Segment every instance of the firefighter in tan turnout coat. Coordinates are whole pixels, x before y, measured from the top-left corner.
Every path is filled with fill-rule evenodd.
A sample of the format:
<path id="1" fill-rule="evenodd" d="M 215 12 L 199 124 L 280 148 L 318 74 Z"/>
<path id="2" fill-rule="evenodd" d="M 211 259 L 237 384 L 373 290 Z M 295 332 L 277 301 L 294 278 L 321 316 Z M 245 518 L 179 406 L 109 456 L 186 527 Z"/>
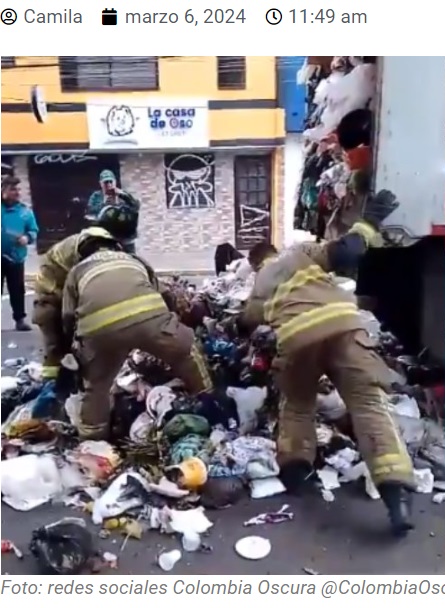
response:
<path id="1" fill-rule="evenodd" d="M 266 322 L 275 330 L 278 350 L 274 364 L 277 383 L 284 397 L 280 413 L 278 449 L 282 480 L 289 491 L 296 491 L 304 481 L 312 477 L 316 452 L 315 409 L 318 380 L 324 374 L 328 375 L 340 393 L 350 413 L 360 450 L 389 513 L 394 534 L 401 535 L 413 527 L 410 521 L 411 490 L 414 484 L 412 463 L 388 409 L 384 389 L 388 386 L 386 365 L 374 351 L 374 344 L 363 327 L 354 297 L 338 287 L 329 273 L 343 274 L 357 266 L 360 256 L 379 241 L 379 224 L 398 206 L 390 192 L 383 191 L 368 201 L 363 220 L 356 224 L 344 238 L 325 244 L 305 243 L 279 257 L 273 246 L 261 242 L 250 251 L 249 260 L 257 274 L 255 285 L 241 322 L 250 327 Z"/>
<path id="2" fill-rule="evenodd" d="M 77 345 L 77 354 L 84 382 L 85 395 L 81 410 L 80 436 L 84 439 L 102 439 L 108 436 L 110 416 L 110 391 L 114 379 L 131 350 L 140 349 L 162 359 L 183 381 L 189 391 L 195 395 L 211 391 L 213 387 L 205 362 L 194 340 L 194 331 L 180 323 L 176 315 L 168 310 L 163 298 L 154 285 L 146 264 L 134 256 L 123 252 L 118 242 L 103 238 L 103 242 L 96 240 L 80 251 L 81 260 L 70 272 L 66 280 L 63 294 L 62 317 L 65 335 L 74 338 Z"/>
<path id="3" fill-rule="evenodd" d="M 50 248 L 44 256 L 35 283 L 36 296 L 34 301 L 33 316 L 33 323 L 37 325 L 42 332 L 44 349 L 43 376 L 44 380 L 54 380 L 57 376 L 62 358 L 70 350 L 71 344 L 67 344 L 63 332 L 61 312 L 62 304 L 62 295 L 65 282 L 71 268 L 80 261 L 79 248 L 86 244 L 91 239 L 112 237 L 107 231 L 100 227 L 91 227 L 64 239 Z"/>

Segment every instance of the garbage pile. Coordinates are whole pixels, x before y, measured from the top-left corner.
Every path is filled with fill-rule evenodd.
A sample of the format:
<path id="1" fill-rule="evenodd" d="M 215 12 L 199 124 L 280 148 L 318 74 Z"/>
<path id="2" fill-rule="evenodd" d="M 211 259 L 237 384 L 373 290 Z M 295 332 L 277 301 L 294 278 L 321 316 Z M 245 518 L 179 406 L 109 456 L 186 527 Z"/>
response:
<path id="1" fill-rule="evenodd" d="M 351 226 L 360 209 L 364 197 L 369 192 L 372 155 L 371 146 L 373 115 L 372 105 L 376 86 L 376 74 L 375 57 L 344 57 L 333 57 L 330 66 L 319 64 L 305 65 L 298 75 L 299 83 L 307 86 L 307 110 L 306 129 L 303 134 L 306 140 L 305 162 L 295 210 L 295 228 L 308 230 L 321 239 L 338 236 Z"/>
<path id="2" fill-rule="evenodd" d="M 1 476 L 2 500 L 14 510 L 25 512 L 46 503 L 59 502 L 88 513 L 103 539 L 116 529 L 123 535 L 122 551 L 129 538 L 139 539 L 151 530 L 181 536 L 182 549 L 160 555 L 158 563 L 165 572 L 172 569 L 184 551 L 211 550 L 204 540 L 212 525 L 205 509 L 223 509 L 249 496 L 256 499 L 284 493 L 276 457 L 276 432 L 279 395 L 272 378 L 271 365 L 275 352 L 274 334 L 268 326 L 259 327 L 250 338 L 238 334 L 230 320 L 241 310 L 253 283 L 253 275 L 246 273 L 245 260 L 235 261 L 229 271 L 217 279 L 205 282 L 200 289 L 177 280 L 172 285 L 172 293 L 180 299 L 201 343 L 216 385 L 215 395 L 207 400 L 190 397 L 164 363 L 141 351 L 131 352 L 112 388 L 112 433 L 110 441 L 79 441 L 75 432 L 82 394 L 72 394 L 57 415 L 49 395 L 46 415 L 38 418 L 32 415 L 43 384 L 38 363 L 23 364 L 13 378 L 2 378 L 2 455 Z M 433 493 L 435 503 L 445 500 L 445 438 L 443 420 L 445 398 L 438 388 L 410 384 L 407 379 L 426 382 L 440 373 L 405 355 L 393 336 L 384 332 L 373 314 L 363 311 L 363 320 L 392 369 L 394 393 L 389 396 L 389 406 L 415 462 L 418 492 Z M 320 491 L 325 501 L 335 501 L 335 492 L 341 485 L 362 479 L 369 497 L 380 498 L 356 447 L 351 423 L 343 401 L 326 377 L 319 382 L 317 427 L 318 453 L 316 464 Z M 77 572 L 99 559 L 83 519 L 67 519 L 34 531 L 30 549 L 45 571 L 55 573 Z M 261 537 L 247 537 L 251 540 L 239 544 L 246 556 L 269 552 Z M 277 513 L 262 514 L 256 523 L 289 521 L 293 515 L 284 507 Z M 108 554 L 99 558 L 117 568 L 117 556 Z"/>

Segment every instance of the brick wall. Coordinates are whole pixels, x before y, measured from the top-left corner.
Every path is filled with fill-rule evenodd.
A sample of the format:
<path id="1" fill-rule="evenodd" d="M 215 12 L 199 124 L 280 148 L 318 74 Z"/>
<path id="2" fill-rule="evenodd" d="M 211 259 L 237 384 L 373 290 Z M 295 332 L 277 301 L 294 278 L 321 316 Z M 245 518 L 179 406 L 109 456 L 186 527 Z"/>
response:
<path id="1" fill-rule="evenodd" d="M 234 212 L 233 153 L 225 152 L 215 152 L 215 179 L 216 207 L 212 209 L 168 209 L 166 203 L 164 168 L 162 154 L 134 154 L 121 156 L 121 176 L 122 186 L 130 191 L 141 200 L 141 210 L 139 228 L 138 251 L 148 259 L 157 270 L 208 271 L 214 268 L 213 258 L 216 245 L 226 241 L 234 243 Z"/>

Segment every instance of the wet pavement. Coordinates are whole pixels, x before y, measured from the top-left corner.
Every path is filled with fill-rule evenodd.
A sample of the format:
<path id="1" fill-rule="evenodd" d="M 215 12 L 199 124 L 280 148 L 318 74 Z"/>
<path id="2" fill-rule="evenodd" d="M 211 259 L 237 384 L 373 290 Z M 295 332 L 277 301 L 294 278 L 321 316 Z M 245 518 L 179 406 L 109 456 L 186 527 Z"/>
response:
<path id="1" fill-rule="evenodd" d="M 386 514 L 382 502 L 369 500 L 359 486 L 337 492 L 334 503 L 325 503 L 320 495 L 294 499 L 282 496 L 266 500 L 248 500 L 224 511 L 207 511 L 207 515 L 214 524 L 205 542 L 214 549 L 209 553 L 183 554 L 183 558 L 175 567 L 173 574 L 269 575 L 305 575 L 304 568 L 309 568 L 324 575 L 373 574 L 445 574 L 445 504 L 436 505 L 431 502 L 431 495 L 415 495 L 415 519 L 417 527 L 408 538 L 396 541 L 389 536 Z M 25 552 L 25 559 L 20 561 L 13 555 L 2 556 L 1 574 L 36 574 L 35 563 L 27 548 L 33 529 L 66 516 L 83 516 L 79 512 L 59 505 L 45 506 L 26 513 L 19 513 L 2 504 L 1 513 L 2 538 L 9 538 Z M 180 548 L 180 541 L 153 531 L 146 532 L 141 541 L 129 540 L 123 552 L 119 553 L 123 538 L 117 532 L 104 541 L 98 537 L 99 527 L 94 527 L 86 516 L 99 548 L 119 555 L 119 574 L 159 574 L 163 572 L 156 566 L 156 557 L 164 549 Z M 8 358 L 23 356 L 35 359 L 39 357 L 39 336 L 37 331 L 21 334 L 13 332 L 7 300 L 2 300 L 2 362 Z M 256 562 L 249 562 L 237 556 L 234 547 L 237 540 L 248 535 L 261 535 L 269 539 L 273 549 L 266 559 Z M 260 512 L 276 510 L 288 503 L 295 515 L 293 522 L 245 528 L 242 523 Z"/>

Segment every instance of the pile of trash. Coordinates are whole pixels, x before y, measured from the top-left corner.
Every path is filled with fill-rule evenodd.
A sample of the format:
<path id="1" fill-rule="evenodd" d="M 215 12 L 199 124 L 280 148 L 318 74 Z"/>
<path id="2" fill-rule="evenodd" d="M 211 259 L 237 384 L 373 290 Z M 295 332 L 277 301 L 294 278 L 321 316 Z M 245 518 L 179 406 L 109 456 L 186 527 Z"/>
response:
<path id="1" fill-rule="evenodd" d="M 238 334 L 230 320 L 241 310 L 254 281 L 243 260 L 234 262 L 226 274 L 197 288 L 176 280 L 173 290 L 191 317 L 215 381 L 215 394 L 209 399 L 192 398 L 164 363 L 141 351 L 132 352 L 115 380 L 112 392 L 112 432 L 110 441 L 78 441 L 76 430 L 82 394 L 72 393 L 58 413 L 51 395 L 46 395 L 47 410 L 35 417 L 35 403 L 42 395 L 41 367 L 35 363 L 21 365 L 13 378 L 2 377 L 2 452 L 1 475 L 2 500 L 15 510 L 24 512 L 54 501 L 88 513 L 104 539 L 115 529 L 123 533 L 122 551 L 129 538 L 139 539 L 151 530 L 180 535 L 183 551 L 210 550 L 204 539 L 212 526 L 205 509 L 223 509 L 249 496 L 257 499 L 284 493 L 276 457 L 276 432 L 279 395 L 272 378 L 271 365 L 275 352 L 274 334 L 268 326 L 259 327 L 250 338 Z M 391 411 L 414 460 L 419 493 L 434 493 L 435 503 L 445 500 L 445 438 L 442 418 L 445 398 L 436 388 L 409 384 L 408 379 L 429 378 L 435 372 L 403 354 L 395 338 L 383 331 L 372 313 L 361 312 L 368 332 L 378 340 L 380 351 L 392 367 L 394 393 L 388 398 Z M 367 493 L 373 499 L 380 498 L 356 447 L 351 423 L 343 401 L 326 377 L 319 382 L 317 427 L 318 447 L 317 468 L 320 492 L 326 501 L 335 501 L 335 492 L 341 485 L 362 479 Z M 36 530 L 30 546 L 45 571 L 63 573 L 80 571 L 94 556 L 94 544 L 83 520 L 65 520 Z M 239 545 L 246 557 L 271 550 L 255 536 Z M 159 556 L 158 565 L 168 572 L 183 555 L 179 549 Z M 261 514 L 256 523 L 289 521 L 293 514 L 284 508 L 276 513 Z M 117 568 L 117 556 L 100 557 Z M 73 556 L 68 562 L 62 558 L 64 551 Z M 6 550 L 14 550 L 11 542 Z"/>
<path id="2" fill-rule="evenodd" d="M 329 65 L 306 62 L 298 76 L 299 83 L 307 86 L 307 110 L 306 129 L 303 134 L 306 140 L 305 161 L 295 212 L 295 227 L 309 231 L 321 238 L 329 239 L 343 233 L 345 228 L 351 226 L 360 209 L 363 198 L 369 192 L 372 155 L 371 144 L 372 138 L 373 108 L 376 86 L 376 73 L 375 57 L 345 57 L 339 56 L 333 58 Z M 328 59 L 320 57 L 313 60 Z"/>

